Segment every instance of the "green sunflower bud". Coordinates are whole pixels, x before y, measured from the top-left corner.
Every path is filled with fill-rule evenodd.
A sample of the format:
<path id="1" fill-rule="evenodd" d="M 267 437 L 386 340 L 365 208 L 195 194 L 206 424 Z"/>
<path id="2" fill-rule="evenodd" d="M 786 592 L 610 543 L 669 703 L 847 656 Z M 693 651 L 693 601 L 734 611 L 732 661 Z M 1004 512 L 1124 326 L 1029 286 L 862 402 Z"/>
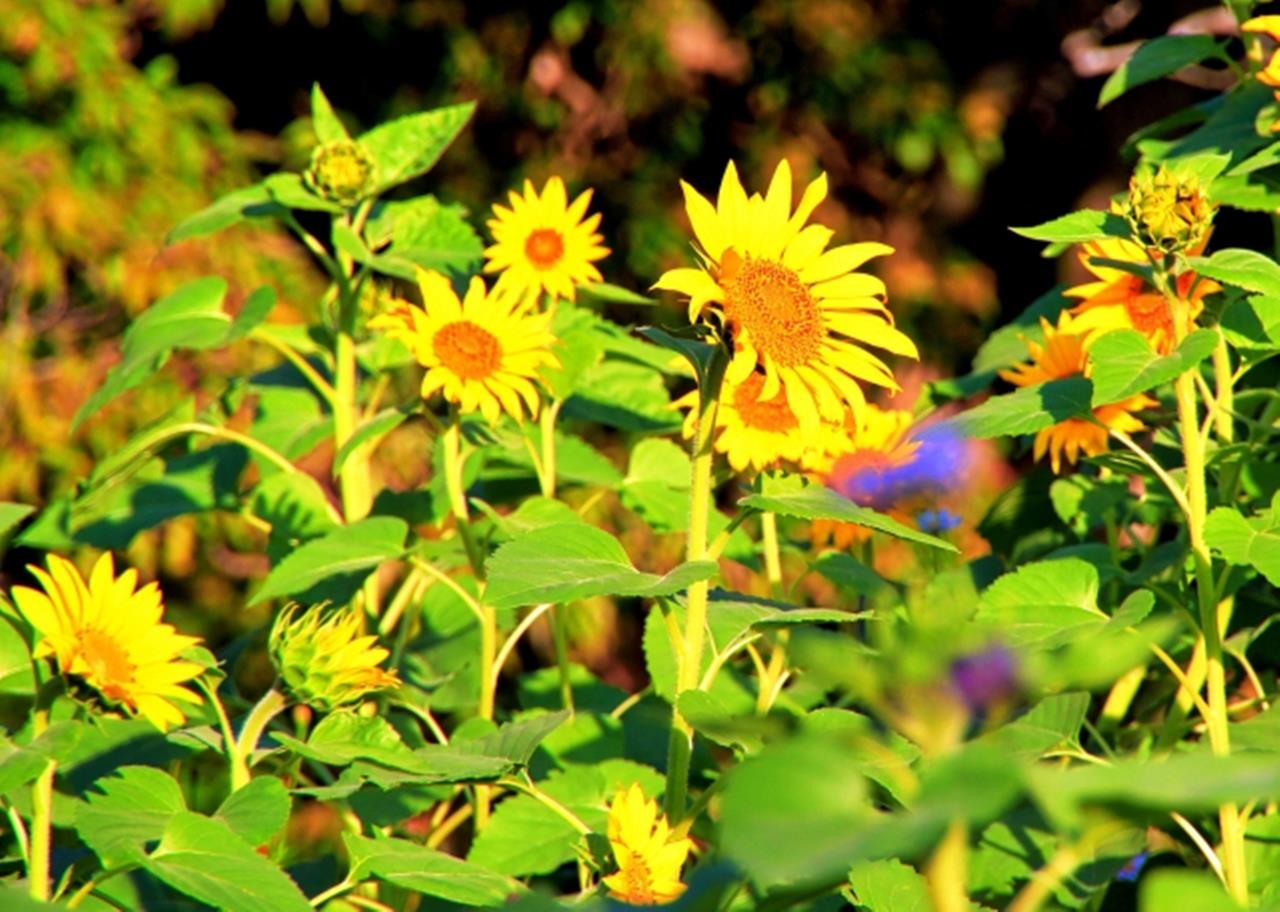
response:
<path id="1" fill-rule="evenodd" d="M 369 189 L 374 170 L 374 163 L 362 145 L 352 140 L 340 140 L 318 146 L 313 150 L 309 166 L 303 175 L 305 183 L 317 194 L 346 206 L 352 205 L 365 196 Z"/>
<path id="2" fill-rule="evenodd" d="M 1167 253 L 1185 253 L 1201 247 L 1211 227 L 1216 208 L 1204 195 L 1199 177 L 1193 173 L 1177 174 L 1162 164 L 1158 170 L 1140 169 L 1131 179 L 1128 199 L 1124 208 L 1124 214 L 1138 241 L 1145 246 Z"/>
<path id="3" fill-rule="evenodd" d="M 389 654 L 385 648 L 376 645 L 376 635 L 361 635 L 361 616 L 352 610 L 326 612 L 322 604 L 299 613 L 299 607 L 293 604 L 280 613 L 272 629 L 269 640 L 269 653 L 285 688 L 296 701 L 325 712 L 358 701 L 371 693 L 397 686 L 400 681 L 394 673 L 378 666 Z"/>

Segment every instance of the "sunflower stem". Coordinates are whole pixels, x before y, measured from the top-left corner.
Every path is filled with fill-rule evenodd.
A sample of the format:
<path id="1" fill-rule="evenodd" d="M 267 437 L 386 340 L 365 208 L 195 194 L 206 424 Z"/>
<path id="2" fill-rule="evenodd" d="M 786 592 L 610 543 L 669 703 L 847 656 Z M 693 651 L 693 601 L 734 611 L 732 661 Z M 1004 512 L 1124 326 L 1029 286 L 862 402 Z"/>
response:
<path id="1" fill-rule="evenodd" d="M 945 834 L 926 864 L 925 871 L 929 892 L 937 912 L 966 912 L 970 907 L 967 894 L 968 834 L 965 822 L 958 818 L 950 824 Z"/>
<path id="2" fill-rule="evenodd" d="M 559 413 L 563 403 L 559 400 L 552 400 L 542 411 L 539 417 L 539 424 L 541 449 L 539 479 L 542 496 L 555 499 L 557 488 L 557 461 L 555 429 Z M 568 633 L 562 606 L 552 608 L 548 617 L 552 633 L 554 651 L 560 679 L 560 688 L 563 708 L 573 715 L 575 708 L 570 674 Z"/>
<path id="3" fill-rule="evenodd" d="M 482 555 L 471 531 L 463 477 L 464 461 L 461 450 L 461 427 L 456 415 L 440 439 L 444 448 L 444 465 L 446 487 L 455 524 L 473 571 L 478 579 L 484 580 L 484 564 Z"/>
<path id="4" fill-rule="evenodd" d="M 286 707 L 286 697 L 274 687 L 267 691 L 246 717 L 236 742 L 234 754 L 231 764 L 231 793 L 235 792 L 247 785 L 251 779 L 251 755 L 268 723 Z"/>
<path id="5" fill-rule="evenodd" d="M 53 787 L 57 764 L 56 760 L 50 759 L 32 787 L 33 807 L 30 835 L 30 861 L 28 870 L 29 888 L 31 899 L 43 902 L 50 899 L 50 856 L 51 852 Z M 47 721 L 47 712 L 43 715 Z"/>
<path id="6" fill-rule="evenodd" d="M 786 667 L 786 647 L 789 635 L 785 628 L 777 631 L 772 651 L 768 663 L 759 679 L 756 710 L 759 715 L 767 714 L 776 698 Z M 766 511 L 761 514 L 761 541 L 764 558 L 766 577 L 770 585 L 771 596 L 781 598 L 784 592 L 776 514 Z"/>

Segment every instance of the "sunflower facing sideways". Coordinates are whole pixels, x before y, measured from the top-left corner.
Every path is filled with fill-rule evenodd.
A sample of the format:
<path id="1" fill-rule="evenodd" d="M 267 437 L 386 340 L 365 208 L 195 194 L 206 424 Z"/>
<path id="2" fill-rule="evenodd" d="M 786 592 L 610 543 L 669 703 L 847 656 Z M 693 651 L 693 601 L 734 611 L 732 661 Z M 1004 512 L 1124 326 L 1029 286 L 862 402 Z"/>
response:
<path id="1" fill-rule="evenodd" d="M 554 299 L 574 300 L 577 286 L 602 280 L 602 276 L 594 263 L 611 253 L 602 244 L 602 237 L 597 231 L 602 217 L 597 213 L 585 216 L 592 196 L 592 190 L 583 191 L 570 205 L 563 180 L 557 176 L 549 179 L 540 195 L 526 179 L 522 193 L 509 191 L 510 208 L 494 204 L 495 217 L 487 222 L 496 243 L 485 250 L 485 273 L 501 273 L 496 283 L 501 290 L 510 290 L 526 302 L 544 292 Z"/>
<path id="2" fill-rule="evenodd" d="M 370 320 L 369 327 L 384 330 L 405 344 L 427 370 L 420 389 L 424 400 L 439 391 L 464 413 L 479 411 L 490 424 L 496 424 L 504 412 L 519 423 L 527 412 L 536 417 L 541 402 L 536 384 L 541 368 L 559 363 L 551 348 L 557 340 L 549 330 L 552 313 L 529 312 L 514 295 L 487 291 L 483 279 L 474 276 L 461 302 L 448 279 L 435 271 L 419 270 L 417 276 L 425 308 L 396 300 L 389 311 Z"/>
<path id="3" fill-rule="evenodd" d="M 629 788 L 620 790 L 610 804 L 607 823 L 607 837 L 618 865 L 618 871 L 601 879 L 611 896 L 634 905 L 654 905 L 670 903 L 684 892 L 686 886 L 680 879 L 680 872 L 692 848 L 691 839 L 673 830 L 658 809 L 656 801 L 646 799 L 638 783 Z"/>
<path id="4" fill-rule="evenodd" d="M 771 399 L 765 399 L 760 395 L 766 381 L 763 374 L 752 372 L 740 383 L 726 381 L 721 391 L 720 403 L 716 411 L 716 436 L 713 444 L 715 451 L 724 454 L 733 470 L 759 472 L 782 461 L 799 462 L 805 454 L 806 440 L 798 431 L 799 424 L 780 389 Z M 695 389 L 674 402 L 673 406 L 690 409 L 685 419 L 683 431 L 685 437 L 690 438 L 695 434 L 699 391 Z"/>
<path id="5" fill-rule="evenodd" d="M 199 696 L 182 685 L 205 671 L 202 665 L 179 658 L 184 651 L 200 643 L 199 637 L 179 635 L 171 625 L 161 623 L 163 608 L 161 592 L 154 582 L 137 589 L 137 572 L 131 568 L 116 577 L 110 552 L 101 555 L 86 582 L 72 563 L 53 554 L 47 557 L 47 570 L 30 566 L 43 591 L 21 586 L 12 588 L 12 598 L 20 614 L 35 628 L 35 658 L 53 657 L 61 674 L 78 677 L 112 703 L 146 719 L 163 732 L 184 721 L 185 715 L 172 701 L 200 702 Z"/>
<path id="6" fill-rule="evenodd" d="M 715 312 L 732 334 L 734 353 L 726 374 L 728 384 L 743 384 L 753 371 L 761 370 L 765 379 L 758 398 L 770 403 L 780 390 L 803 431 L 812 432 L 822 420 L 840 422 L 846 406 L 859 415 L 866 403 L 858 381 L 897 390 L 892 371 L 867 346 L 910 358 L 918 357 L 914 343 L 896 328 L 884 301 L 886 288 L 878 278 L 853 271 L 874 257 L 892 253 L 892 248 L 874 241 L 826 248 L 834 233 L 823 225 L 804 225 L 828 191 L 825 173 L 808 185 L 793 213 L 791 169 L 785 160 L 776 168 L 766 194 L 747 196 L 732 162 L 728 165 L 714 205 L 686 183 L 681 183 L 703 268 L 676 268 L 665 273 L 654 286 L 688 295 L 691 322 Z"/>
<path id="7" fill-rule="evenodd" d="M 1116 329 L 1133 329 L 1143 334 L 1156 352 L 1166 354 L 1172 350 L 1176 335 L 1170 305 L 1163 295 L 1139 275 L 1095 261 L 1106 260 L 1144 265 L 1151 262 L 1140 244 L 1121 238 L 1107 238 L 1086 243 L 1081 246 L 1080 261 L 1096 280 L 1067 289 L 1063 294 L 1081 300 L 1072 310 L 1074 331 L 1085 336 L 1087 346 L 1094 338 Z M 1189 317 L 1193 322 L 1203 310 L 1205 296 L 1221 289 L 1219 283 L 1186 270 L 1176 278 L 1177 293 L 1188 302 Z"/>
<path id="8" fill-rule="evenodd" d="M 1134 413 L 1142 409 L 1155 407 L 1158 403 L 1149 396 L 1139 394 L 1120 401 L 1093 408 L 1093 422 L 1083 418 L 1069 418 L 1042 429 L 1036 435 L 1033 448 L 1034 459 L 1039 460 L 1048 452 L 1053 473 L 1060 474 L 1064 456 L 1067 463 L 1074 465 L 1080 454 L 1097 455 L 1108 450 L 1108 433 L 1113 430 L 1131 434 L 1146 427 Z M 1002 378 L 1020 388 L 1074 376 L 1088 376 L 1090 372 L 1084 337 L 1069 314 L 1062 313 L 1056 327 L 1042 318 L 1041 324 L 1044 334 L 1044 344 L 1024 339 L 1032 361 L 999 372 Z"/>

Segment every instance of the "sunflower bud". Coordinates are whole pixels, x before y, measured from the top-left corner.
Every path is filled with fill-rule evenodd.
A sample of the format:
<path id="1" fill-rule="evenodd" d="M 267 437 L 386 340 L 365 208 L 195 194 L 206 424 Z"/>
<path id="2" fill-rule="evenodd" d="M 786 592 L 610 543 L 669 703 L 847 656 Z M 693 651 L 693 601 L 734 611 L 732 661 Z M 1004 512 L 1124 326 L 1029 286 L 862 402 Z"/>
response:
<path id="1" fill-rule="evenodd" d="M 1129 194 L 1124 213 L 1138 241 L 1147 247 L 1157 249 L 1167 254 L 1188 251 L 1200 246 L 1210 229 L 1216 208 L 1203 194 L 1199 177 L 1193 173 L 1176 174 L 1162 164 L 1157 171 L 1140 170 L 1131 178 Z"/>
<path id="2" fill-rule="evenodd" d="M 269 640 L 271 658 L 285 687 L 296 701 L 322 711 L 327 711 L 362 699 L 370 693 L 397 686 L 400 682 L 395 673 L 378 667 L 389 654 L 386 649 L 375 645 L 376 636 L 361 634 L 361 617 L 350 609 L 331 612 L 325 617 L 324 605 L 314 606 L 300 613 L 297 605 L 282 610 L 272 629 Z"/>
<path id="3" fill-rule="evenodd" d="M 347 206 L 353 205 L 367 193 L 374 170 L 373 161 L 362 145 L 353 140 L 340 140 L 318 146 L 313 150 L 309 166 L 303 176 L 308 187 L 321 196 Z"/>

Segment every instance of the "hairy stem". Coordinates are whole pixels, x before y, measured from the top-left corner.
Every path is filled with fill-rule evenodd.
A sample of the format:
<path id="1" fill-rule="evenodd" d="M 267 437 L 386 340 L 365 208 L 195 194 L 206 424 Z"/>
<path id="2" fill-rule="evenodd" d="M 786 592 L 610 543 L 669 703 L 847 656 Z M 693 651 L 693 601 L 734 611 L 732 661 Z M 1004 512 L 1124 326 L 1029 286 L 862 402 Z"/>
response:
<path id="1" fill-rule="evenodd" d="M 231 789 L 233 793 L 248 784 L 251 778 L 251 757 L 268 723 L 286 707 L 286 699 L 281 692 L 272 687 L 260 700 L 250 712 L 243 725 L 236 743 L 231 765 Z"/>

